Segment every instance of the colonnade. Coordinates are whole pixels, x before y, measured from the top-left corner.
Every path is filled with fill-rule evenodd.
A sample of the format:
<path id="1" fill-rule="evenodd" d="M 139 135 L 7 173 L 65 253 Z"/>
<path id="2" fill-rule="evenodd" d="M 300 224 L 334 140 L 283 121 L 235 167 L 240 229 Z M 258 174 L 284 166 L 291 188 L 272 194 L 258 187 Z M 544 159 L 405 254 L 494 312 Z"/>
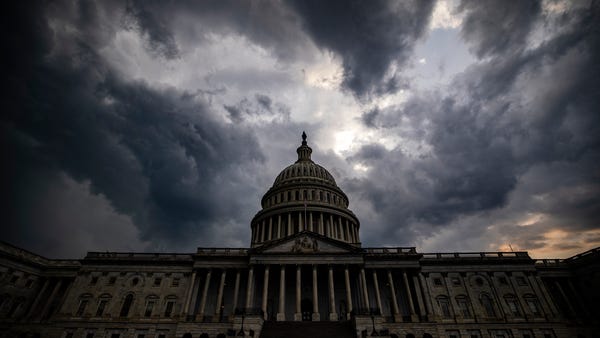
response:
<path id="1" fill-rule="evenodd" d="M 256 222 L 252 226 L 252 244 L 260 244 L 272 240 L 283 238 L 305 230 L 309 231 L 350 243 L 359 243 L 359 235 L 357 225 L 348 218 L 330 213 L 314 211 L 301 211 L 293 211 L 281 214 L 270 216 Z"/>
<path id="2" fill-rule="evenodd" d="M 409 320 L 414 321 L 418 319 L 417 314 L 426 314 L 432 311 L 423 299 L 420 279 L 407 273 L 407 270 L 367 269 L 359 265 L 274 264 L 270 265 L 252 265 L 247 269 L 221 269 L 209 268 L 196 271 L 192 274 L 191 282 L 181 314 L 189 319 L 206 320 L 209 316 L 214 321 L 222 317 L 223 307 L 228 307 L 228 312 L 232 314 L 240 310 L 248 313 L 262 313 L 265 319 L 276 319 L 277 321 L 328 320 L 332 321 L 349 319 L 351 313 L 367 315 L 374 313 L 392 317 L 397 321 Z M 227 274 L 235 274 L 235 282 L 233 286 L 233 295 L 229 304 L 223 303 Z M 208 306 L 209 289 L 217 290 L 217 300 Z M 310 299 L 312 307 L 309 312 L 302 304 L 306 299 Z M 384 311 L 382 296 L 388 297 L 385 302 L 390 311 Z M 242 291 L 245 291 L 245 299 L 239 299 Z M 413 288 L 409 283 L 409 277 L 413 282 Z M 199 281 L 198 274 L 202 274 L 203 278 Z M 242 278 L 247 283 L 242 287 Z M 293 290 L 285 290 L 292 285 Z M 309 271 L 308 277 L 302 275 Z M 328 309 L 319 309 L 326 305 Z M 289 301 L 294 302 L 286 307 Z M 339 309 L 343 302 L 343 310 Z M 257 294 L 261 297 L 254 299 Z"/>

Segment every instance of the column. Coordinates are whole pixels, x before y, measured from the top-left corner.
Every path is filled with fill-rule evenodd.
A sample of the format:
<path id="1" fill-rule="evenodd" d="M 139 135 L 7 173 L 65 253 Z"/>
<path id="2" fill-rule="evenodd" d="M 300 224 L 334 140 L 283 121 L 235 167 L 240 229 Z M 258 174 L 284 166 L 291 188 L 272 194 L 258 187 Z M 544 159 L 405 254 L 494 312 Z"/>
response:
<path id="1" fill-rule="evenodd" d="M 542 297 L 545 301 L 545 302 L 548 306 L 552 315 L 556 315 L 559 313 L 553 302 L 553 301 L 546 288 L 545 285 L 541 279 L 537 274 L 536 276 L 532 277 L 534 278 L 537 285 L 541 291 Z"/>
<path id="2" fill-rule="evenodd" d="M 304 224 L 302 216 L 303 212 L 299 212 L 298 215 L 299 213 L 298 232 L 300 232 L 304 230 L 304 225 L 306 224 Z"/>
<path id="3" fill-rule="evenodd" d="M 235 315 L 235 311 L 237 307 L 239 294 L 240 278 L 240 271 L 238 270 L 236 270 L 236 276 L 234 289 L 233 304 L 233 312 Z"/>
<path id="4" fill-rule="evenodd" d="M 417 317 L 416 319 L 414 304 L 411 293 L 410 288 L 408 281 L 407 275 L 405 270 L 403 270 L 403 279 L 407 294 L 408 302 L 409 300 L 409 305 L 410 313 L 412 321 L 416 321 Z"/>
<path id="5" fill-rule="evenodd" d="M 55 286 L 45 304 L 40 315 L 41 319 L 45 318 L 52 302 L 56 296 L 62 284 L 62 280 L 60 279 L 59 278 Z"/>
<path id="6" fill-rule="evenodd" d="M 419 279 L 420 285 L 424 292 L 425 296 L 425 304 L 427 315 L 433 314 L 432 305 L 432 300 L 429 291 L 428 285 L 424 278 L 423 274 L 419 274 Z"/>
<path id="7" fill-rule="evenodd" d="M 376 300 L 377 306 L 381 314 L 382 314 L 383 309 L 382 308 L 380 292 L 378 281 L 377 272 L 376 274 L 376 269 L 373 269 L 373 274 L 372 272 L 374 285 Z"/>
<path id="8" fill-rule="evenodd" d="M 269 217 L 268 229 L 267 234 L 267 240 L 272 240 L 273 229 L 272 228 L 272 217 Z"/>
<path id="9" fill-rule="evenodd" d="M 285 265 L 281 265 L 280 268 L 280 274 L 279 303 L 279 307 L 277 315 L 277 321 L 285 321 Z"/>
<path id="10" fill-rule="evenodd" d="M 417 294 L 417 299 L 419 308 L 421 315 L 426 315 L 426 312 L 424 306 L 424 302 L 422 297 L 420 284 L 418 279 L 417 276 L 413 276 L 413 282 L 415 286 L 415 291 Z M 463 285 L 465 285 L 465 289 L 467 289 L 467 294 L 469 292 L 467 288 L 465 283 L 463 281 Z M 469 298 L 473 299 L 475 298 L 471 297 Z"/>
<path id="11" fill-rule="evenodd" d="M 278 215 L 277 232 L 277 238 L 282 238 L 281 220 L 281 215 Z"/>
<path id="12" fill-rule="evenodd" d="M 335 238 L 334 226 L 333 217 L 334 216 L 330 215 L 330 224 L 329 229 L 330 233 L 330 237 Z"/>
<path id="13" fill-rule="evenodd" d="M 392 295 L 393 307 L 394 313 L 394 317 L 396 322 L 400 322 L 402 321 L 402 317 L 399 311 L 396 294 L 395 288 L 391 271 L 389 269 L 387 272 L 388 278 L 388 282 L 390 287 L 390 291 Z"/>
<path id="14" fill-rule="evenodd" d="M 345 226 L 345 231 L 347 235 L 347 242 L 353 243 L 351 242 L 353 242 L 350 228 L 348 219 L 347 221 L 346 219 Z"/>
<path id="15" fill-rule="evenodd" d="M 265 266 L 264 276 L 263 289 L 262 302 L 262 306 L 261 308 L 263 312 L 264 318 L 266 321 L 268 317 L 267 314 L 267 306 L 268 294 L 269 274 L 269 265 Z"/>
<path id="16" fill-rule="evenodd" d="M 294 316 L 294 320 L 297 321 L 301 321 L 302 319 L 301 306 L 301 265 L 297 265 L 296 270 L 296 311 Z"/>
<path id="17" fill-rule="evenodd" d="M 349 272 L 347 265 L 344 269 L 345 279 L 346 293 L 348 310 L 347 308 L 348 315 L 347 313 L 347 319 L 350 319 L 350 314 L 353 310 L 352 304 L 351 289 L 350 287 Z"/>
<path id="18" fill-rule="evenodd" d="M 293 230 L 291 215 L 291 213 L 288 213 L 288 235 L 290 235 L 294 233 Z"/>
<path id="19" fill-rule="evenodd" d="M 362 285 L 363 293 L 364 303 L 367 309 L 371 308 L 370 307 L 370 304 L 368 295 L 368 291 L 366 282 L 366 278 L 364 268 L 361 268 L 360 273 L 360 277 L 362 281 Z"/>
<path id="20" fill-rule="evenodd" d="M 566 302 L 569 309 L 572 315 L 575 316 L 577 314 L 569 298 L 564 291 L 558 279 L 555 280 L 555 285 L 556 285 L 560 293 Z"/>
<path id="21" fill-rule="evenodd" d="M 314 232 L 316 232 L 314 228 L 313 227 L 313 213 L 311 212 L 309 212 L 309 223 L 308 225 L 309 231 Z"/>
<path id="22" fill-rule="evenodd" d="M 182 315 L 183 315 L 184 319 L 187 315 L 189 311 L 190 303 L 191 303 L 192 295 L 196 278 L 196 272 L 195 270 L 192 274 L 192 275 L 186 297 L 185 304 Z"/>
<path id="23" fill-rule="evenodd" d="M 333 277 L 333 270 L 332 266 L 329 266 L 328 269 L 329 278 L 329 282 L 330 312 L 329 317 L 330 321 L 336 321 L 338 320 L 336 311 L 335 298 L 334 280 Z"/>
<path id="24" fill-rule="evenodd" d="M 215 316 L 213 320 L 215 322 L 219 321 L 221 313 L 222 313 L 222 306 L 223 294 L 225 283 L 226 275 L 226 271 L 224 268 L 222 271 L 218 292 L 216 303 L 215 312 Z"/>
<path id="25" fill-rule="evenodd" d="M 323 214 L 321 211 L 319 214 L 319 234 L 324 235 L 325 235 L 324 227 Z"/>
<path id="26" fill-rule="evenodd" d="M 211 277 L 212 269 L 209 269 L 207 273 L 204 286 L 201 300 L 199 316 L 201 320 L 203 320 L 208 291 Z"/>
<path id="27" fill-rule="evenodd" d="M 246 309 L 251 308 L 253 297 L 254 288 L 253 287 L 253 266 L 250 266 L 248 273 L 247 290 L 245 307 Z"/>
<path id="28" fill-rule="evenodd" d="M 27 318 L 31 317 L 33 314 L 39 303 L 40 302 L 43 295 L 50 283 L 50 279 L 46 279 L 42 287 L 38 293 L 34 301 L 26 315 Z"/>
<path id="29" fill-rule="evenodd" d="M 313 285 L 313 309 L 312 320 L 315 321 L 319 321 L 320 319 L 319 309 L 318 304 L 318 288 L 317 269 L 317 265 L 313 265 L 312 277 L 313 277 L 312 283 Z"/>
<path id="30" fill-rule="evenodd" d="M 266 229 L 265 222 L 264 219 L 261 223 L 261 229 L 260 242 L 264 242 L 265 240 L 265 231 Z"/>

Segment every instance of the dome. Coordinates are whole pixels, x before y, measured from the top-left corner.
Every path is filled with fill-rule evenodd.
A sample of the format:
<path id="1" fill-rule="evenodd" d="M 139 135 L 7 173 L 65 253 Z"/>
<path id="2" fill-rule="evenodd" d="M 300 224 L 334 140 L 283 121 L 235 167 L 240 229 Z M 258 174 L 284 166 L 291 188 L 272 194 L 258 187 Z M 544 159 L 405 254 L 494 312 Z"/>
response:
<path id="1" fill-rule="evenodd" d="M 312 149 L 307 145 L 305 132 L 302 133 L 302 145 L 296 149 L 298 158 L 296 162 L 283 169 L 276 178 L 272 186 L 264 195 L 261 201 L 262 210 L 257 213 L 252 221 L 252 247 L 259 246 L 274 240 L 286 237 L 302 231 L 310 231 L 354 245 L 360 246 L 358 235 L 359 222 L 355 215 L 348 208 L 348 199 L 345 193 L 338 187 L 334 178 L 325 168 L 316 163 L 311 159 Z"/>
<path id="2" fill-rule="evenodd" d="M 334 187 L 337 187 L 335 180 L 331 174 L 323 167 L 315 163 L 310 159 L 306 161 L 299 161 L 285 168 L 276 178 L 273 185 L 274 188 L 287 184 L 300 183 L 313 183 L 330 185 Z"/>

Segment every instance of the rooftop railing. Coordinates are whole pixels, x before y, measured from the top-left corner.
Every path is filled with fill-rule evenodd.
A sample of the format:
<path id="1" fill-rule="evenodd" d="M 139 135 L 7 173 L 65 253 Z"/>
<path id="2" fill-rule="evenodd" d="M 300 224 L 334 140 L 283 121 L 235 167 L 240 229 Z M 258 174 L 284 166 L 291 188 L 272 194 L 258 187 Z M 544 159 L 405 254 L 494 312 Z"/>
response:
<path id="1" fill-rule="evenodd" d="M 401 255 L 412 254 L 416 254 L 417 252 L 415 247 L 384 247 L 382 248 L 364 248 L 367 254 L 382 255 L 396 255 L 403 254 Z"/>
<path id="2" fill-rule="evenodd" d="M 191 259 L 191 254 L 171 253 L 145 253 L 123 252 L 88 252 L 85 259 L 99 259 L 103 258 L 118 259 L 124 259 L 147 260 L 180 260 Z"/>
<path id="3" fill-rule="evenodd" d="M 475 259 L 498 258 L 506 258 L 510 259 L 523 258 L 529 258 L 528 252 L 453 252 L 451 253 L 423 253 L 423 259 Z"/>
<path id="4" fill-rule="evenodd" d="M 197 255 L 210 256 L 244 256 L 248 255 L 249 249 L 245 248 L 198 248 Z"/>

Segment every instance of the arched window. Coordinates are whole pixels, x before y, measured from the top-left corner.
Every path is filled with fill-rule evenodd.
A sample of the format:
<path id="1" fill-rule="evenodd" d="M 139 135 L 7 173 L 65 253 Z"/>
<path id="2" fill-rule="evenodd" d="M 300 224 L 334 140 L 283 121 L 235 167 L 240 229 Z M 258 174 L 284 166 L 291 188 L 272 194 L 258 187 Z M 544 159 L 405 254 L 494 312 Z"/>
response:
<path id="1" fill-rule="evenodd" d="M 99 298 L 95 316 L 97 317 L 101 317 L 104 313 L 106 309 L 111 298 L 111 294 L 102 294 Z"/>
<path id="2" fill-rule="evenodd" d="M 432 338 L 432 335 L 428 333 L 424 333 L 423 336 L 423 338 Z"/>
<path id="3" fill-rule="evenodd" d="M 515 295 L 509 294 L 504 297 L 509 309 L 513 316 L 517 317 L 521 317 L 521 312 L 517 299 Z"/>
<path id="4" fill-rule="evenodd" d="M 127 317 L 129 313 L 131 307 L 134 300 L 133 294 L 128 294 L 124 299 L 121 309 L 120 313 L 120 317 Z"/>
<path id="5" fill-rule="evenodd" d="M 487 317 L 496 317 L 496 315 L 492 298 L 487 294 L 486 293 L 482 293 L 480 297 L 480 300 L 482 305 L 485 310 Z"/>
<path id="6" fill-rule="evenodd" d="M 144 317 L 151 317 L 154 311 L 154 309 L 159 301 L 159 297 L 155 295 L 149 295 L 146 299 L 146 305 L 144 313 Z"/>
<path id="7" fill-rule="evenodd" d="M 539 303 L 536 296 L 532 294 L 528 294 L 524 296 L 525 304 L 526 302 L 527 306 L 533 315 L 538 316 L 542 315 L 541 314 Z"/>
<path id="8" fill-rule="evenodd" d="M 452 316 L 450 308 L 450 303 L 448 297 L 444 296 L 438 296 L 436 299 L 441 311 L 442 316 L 445 318 L 451 318 Z"/>
<path id="9" fill-rule="evenodd" d="M 89 303 L 92 298 L 92 294 L 84 294 L 79 297 L 79 303 L 78 308 L 75 315 L 78 317 L 80 317 L 84 316 L 86 310 Z"/>
<path id="10" fill-rule="evenodd" d="M 458 308 L 463 318 L 470 318 L 472 317 L 469 304 L 468 298 L 464 295 L 460 295 L 456 297 L 456 302 L 458 306 Z"/>
<path id="11" fill-rule="evenodd" d="M 192 334 L 190 333 L 186 333 L 181 337 L 184 338 L 192 338 Z"/>
<path id="12" fill-rule="evenodd" d="M 209 335 L 206 333 L 202 333 L 200 336 L 200 338 L 209 338 Z"/>
<path id="13" fill-rule="evenodd" d="M 171 317 L 172 313 L 173 313 L 174 307 L 176 303 L 177 298 L 175 295 L 171 295 L 166 297 L 164 312 L 164 316 L 167 317 Z"/>

